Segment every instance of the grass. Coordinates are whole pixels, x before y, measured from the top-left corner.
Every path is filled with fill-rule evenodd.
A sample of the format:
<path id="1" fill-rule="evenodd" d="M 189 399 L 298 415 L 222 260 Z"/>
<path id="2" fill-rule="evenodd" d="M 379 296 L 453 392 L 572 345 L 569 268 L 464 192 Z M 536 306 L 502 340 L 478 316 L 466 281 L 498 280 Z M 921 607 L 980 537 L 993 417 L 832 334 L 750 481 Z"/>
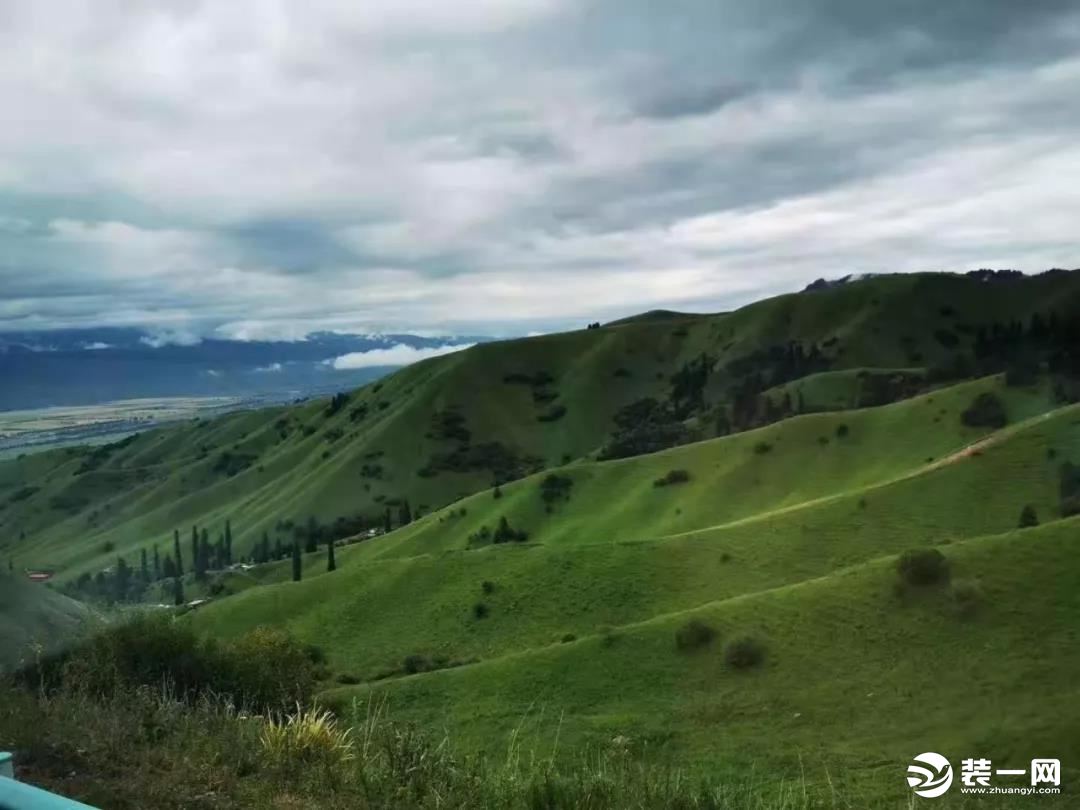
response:
<path id="1" fill-rule="evenodd" d="M 1008 388 L 1001 375 L 939 387 L 881 407 L 851 409 L 866 397 L 866 372 L 917 377 L 954 356 L 933 334 L 946 329 L 967 349 L 979 323 L 1027 317 L 1077 293 L 1079 273 L 998 285 L 939 275 L 885 277 L 817 293 L 776 298 L 720 316 L 644 317 L 588 330 L 492 344 L 418 364 L 355 392 L 334 415 L 321 400 L 152 431 L 105 450 L 60 450 L 0 465 L 1 551 L 28 565 L 55 566 L 62 581 L 155 543 L 165 552 L 178 526 L 185 555 L 192 522 L 216 532 L 230 517 L 240 555 L 263 533 L 291 541 L 287 522 L 381 513 L 389 501 L 405 496 L 421 518 L 384 536 L 337 547 L 337 571 L 326 573 L 325 552 L 303 555 L 303 581 L 292 583 L 290 560 L 213 576 L 229 595 L 177 620 L 202 634 L 230 641 L 270 624 L 326 651 L 320 698 L 352 732 L 346 757 L 320 778 L 290 770 L 291 725 L 249 723 L 213 701 L 172 716 L 165 696 L 135 696 L 175 766 L 99 701 L 10 699 L 24 713 L 0 729 L 32 752 L 59 745 L 67 713 L 101 732 L 92 756 L 64 749 L 60 757 L 94 773 L 78 790 L 110 789 L 136 807 L 124 784 L 134 767 L 160 774 L 160 806 L 196 806 L 196 786 L 214 785 L 215 806 L 293 806 L 718 807 L 911 806 L 902 771 L 919 750 L 1021 763 L 1035 756 L 1058 756 L 1075 782 L 1080 754 L 1072 674 L 1079 664 L 1078 518 L 1060 519 L 1059 468 L 1080 461 L 1080 409 L 1060 404 L 1047 383 Z M 825 347 L 823 370 L 773 389 L 771 397 L 803 400 L 804 413 L 751 431 L 716 438 L 707 411 L 688 421 L 703 440 L 644 456 L 597 462 L 619 408 L 644 396 L 666 398 L 671 374 L 705 352 L 715 358 L 704 395 L 708 403 L 730 402 L 736 383 L 727 363 L 793 339 Z M 456 444 L 436 434 L 465 427 L 474 446 L 493 441 L 536 459 L 537 472 L 494 488 L 491 471 L 417 473 Z M 903 583 L 897 560 L 911 550 L 943 554 L 952 582 Z M 960 414 L 987 392 L 1003 401 L 1008 423 L 1001 429 L 964 426 Z M 66 784 L 44 753 L 30 764 L 46 783 Z M 503 519 L 528 542 L 487 543 Z M 231 477 L 220 472 L 225 451 L 244 468 Z M 229 748 L 195 729 L 198 712 Z M 1042 525 L 1016 530 L 1027 505 Z M 556 423 L 536 419 L 556 405 L 567 410 Z M 105 751 L 121 757 L 124 766 L 106 767 Z M 187 580 L 188 599 L 209 588 Z M 678 486 L 655 485 L 678 470 Z M 319 738 L 335 738 L 324 716 Z"/>
<path id="2" fill-rule="evenodd" d="M 455 730 L 461 742 L 477 750 L 496 750 L 511 737 L 543 750 L 558 730 L 560 745 L 572 751 L 619 737 L 659 761 L 699 762 L 711 773 L 737 773 L 751 767 L 776 775 L 799 773 L 800 759 L 821 780 L 826 770 L 848 790 L 878 792 L 880 800 L 902 801 L 906 789 L 898 775 L 914 751 L 933 750 L 957 759 L 975 754 L 1003 762 L 1028 760 L 1039 751 L 1056 751 L 1075 782 L 1080 749 L 1071 730 L 1078 721 L 1071 675 L 1080 664 L 1076 632 L 1080 610 L 1080 571 L 1075 564 L 1080 525 L 1075 519 L 1038 529 L 952 544 L 947 552 L 957 574 L 979 581 L 986 602 L 976 618 L 958 616 L 948 588 L 932 588 L 901 601 L 894 592 L 896 557 L 885 557 L 804 582 L 719 601 L 619 628 L 615 644 L 597 634 L 453 670 L 330 692 L 326 700 L 339 705 L 358 697 L 387 702 L 400 717 Z M 675 631 L 692 617 L 716 629 L 721 642 L 750 632 L 767 646 L 764 665 L 745 672 L 728 668 L 716 643 L 692 656 L 680 654 L 671 643 Z"/>

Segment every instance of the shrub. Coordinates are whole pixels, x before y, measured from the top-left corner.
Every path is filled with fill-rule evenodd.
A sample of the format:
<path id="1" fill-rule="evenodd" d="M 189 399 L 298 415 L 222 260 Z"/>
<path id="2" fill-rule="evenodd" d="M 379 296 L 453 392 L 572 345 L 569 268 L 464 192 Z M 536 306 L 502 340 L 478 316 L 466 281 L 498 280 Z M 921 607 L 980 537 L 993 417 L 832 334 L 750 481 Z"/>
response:
<path id="1" fill-rule="evenodd" d="M 570 643 L 576 640 L 577 636 L 572 633 L 568 633 L 563 635 L 561 639 L 561 643 Z"/>
<path id="2" fill-rule="evenodd" d="M 344 685 L 356 685 L 363 682 L 359 676 L 347 673 L 340 673 L 336 679 L 337 683 Z"/>
<path id="3" fill-rule="evenodd" d="M 568 500 L 574 483 L 571 477 L 553 473 L 546 476 L 541 483 L 541 497 L 545 505 L 549 508 L 559 501 Z"/>
<path id="4" fill-rule="evenodd" d="M 983 392 L 977 396 L 970 406 L 961 413 L 961 420 L 964 425 L 970 427 L 987 427 L 995 429 L 1003 427 L 1007 424 L 1007 416 L 1004 406 L 999 397 L 991 392 Z"/>
<path id="5" fill-rule="evenodd" d="M 426 656 L 418 654 L 410 654 L 403 659 L 402 669 L 407 674 L 415 674 L 428 671 L 432 668 L 430 660 Z"/>
<path id="6" fill-rule="evenodd" d="M 126 623 L 115 625 L 70 650 L 42 660 L 21 672 L 18 678 L 50 690 L 70 687 L 92 695 L 111 696 L 135 687 L 169 687 L 180 700 L 193 701 L 204 695 L 215 694 L 230 698 L 235 704 L 260 709 L 283 708 L 309 699 L 315 686 L 315 666 L 302 646 L 282 630 L 261 627 L 227 645 L 197 636 L 190 628 L 159 617 L 140 616 Z"/>
<path id="7" fill-rule="evenodd" d="M 984 600 L 982 588 L 976 580 L 957 580 L 952 586 L 950 593 L 957 615 L 962 618 L 971 618 L 978 612 Z"/>
<path id="8" fill-rule="evenodd" d="M 355 757 L 349 729 L 341 728 L 328 710 L 311 709 L 305 710 L 298 708 L 295 713 L 284 717 L 267 717 L 259 738 L 261 750 L 266 760 L 276 769 L 295 773 L 313 767 L 318 768 L 328 775 L 333 775 Z"/>
<path id="9" fill-rule="evenodd" d="M 488 594 L 489 595 L 493 593 L 495 589 L 495 584 L 488 580 L 484 580 L 481 585 L 481 588 L 484 594 Z"/>
<path id="10" fill-rule="evenodd" d="M 685 483 L 690 480 L 690 473 L 684 469 L 675 469 L 666 473 L 663 477 L 659 478 L 654 481 L 654 487 L 660 487 L 677 484 Z"/>
<path id="11" fill-rule="evenodd" d="M 1024 506 L 1021 512 L 1019 520 L 1019 528 L 1027 528 L 1037 526 L 1039 523 L 1036 511 L 1032 505 L 1029 504 Z"/>
<path id="12" fill-rule="evenodd" d="M 478 620 L 481 620 L 489 616 L 490 611 L 487 605 L 481 601 L 474 604 L 472 611 L 474 618 Z"/>
<path id="13" fill-rule="evenodd" d="M 755 454 L 762 455 L 769 453 L 773 449 L 771 443 L 760 441 L 755 444 L 753 449 Z"/>
<path id="14" fill-rule="evenodd" d="M 742 670 L 755 667 L 763 663 L 765 656 L 765 647 L 760 641 L 751 636 L 742 636 L 731 640 L 724 646 L 723 655 L 725 664 L 732 669 Z"/>
<path id="15" fill-rule="evenodd" d="M 838 438 L 843 438 L 849 435 L 850 431 L 849 427 L 846 423 L 842 423 L 837 426 L 835 433 Z"/>
<path id="16" fill-rule="evenodd" d="M 900 556 L 897 563 L 897 571 L 902 581 L 908 585 L 925 586 L 948 581 L 950 576 L 949 560 L 938 550 L 932 548 L 908 550 Z"/>
<path id="17" fill-rule="evenodd" d="M 677 650 L 685 652 L 696 650 L 709 645 L 714 639 L 716 634 L 713 628 L 699 619 L 691 619 L 677 629 L 675 635 L 675 644 Z"/>

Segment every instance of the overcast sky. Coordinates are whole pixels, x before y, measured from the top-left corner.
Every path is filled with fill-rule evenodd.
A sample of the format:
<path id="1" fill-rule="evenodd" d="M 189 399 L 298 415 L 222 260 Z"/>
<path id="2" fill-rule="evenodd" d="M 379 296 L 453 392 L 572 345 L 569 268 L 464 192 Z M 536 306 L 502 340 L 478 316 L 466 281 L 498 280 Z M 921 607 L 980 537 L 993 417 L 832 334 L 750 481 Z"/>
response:
<path id="1" fill-rule="evenodd" d="M 242 337 L 293 336 L 317 329 L 434 331 L 496 335 L 553 329 L 656 307 L 715 311 L 844 273 L 1009 267 L 1032 271 L 1080 264 L 1080 18 L 1075 0 L 518 0 L 262 0 L 84 0 L 0 1 L 0 329 L 127 324 Z"/>

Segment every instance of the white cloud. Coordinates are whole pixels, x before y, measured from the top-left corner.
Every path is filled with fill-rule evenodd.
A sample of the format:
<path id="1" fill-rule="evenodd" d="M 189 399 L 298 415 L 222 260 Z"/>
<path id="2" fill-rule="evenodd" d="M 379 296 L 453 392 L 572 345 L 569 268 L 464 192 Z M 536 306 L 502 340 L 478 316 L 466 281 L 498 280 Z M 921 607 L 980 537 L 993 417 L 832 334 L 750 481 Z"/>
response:
<path id="1" fill-rule="evenodd" d="M 999 264 L 1030 270 L 1078 263 L 1075 230 L 1077 153 L 1080 28 L 1034 4 L 956 0 L 949 15 L 926 14 L 914 24 L 895 8 L 868 15 L 851 11 L 858 3 L 690 3 L 671 13 L 633 0 L 462 0 L 452 3 L 405 0 L 198 3 L 132 4 L 119 0 L 47 4 L 16 0 L 0 10 L 0 105 L 19 112 L 17 124 L 0 129 L 0 329 L 112 323 L 156 328 L 149 345 L 196 342 L 199 336 L 299 340 L 311 331 L 465 333 L 545 331 L 653 307 L 718 308 L 850 271 L 966 268 Z"/>
<path id="2" fill-rule="evenodd" d="M 140 338 L 140 342 L 153 348 L 159 348 L 170 345 L 183 346 L 197 345 L 202 341 L 201 337 L 193 332 L 185 330 L 166 330 L 155 332 L 149 335 L 145 335 Z"/>
<path id="3" fill-rule="evenodd" d="M 279 362 L 275 362 L 265 366 L 257 367 L 253 370 L 258 373 L 272 373 L 281 372 L 283 369 L 283 365 Z"/>
<path id="4" fill-rule="evenodd" d="M 389 348 L 350 353 L 325 361 L 336 370 L 348 370 L 364 368 L 408 365 L 429 358 L 441 356 L 467 349 L 476 344 L 468 343 L 434 347 L 417 348 L 403 344 L 397 344 Z"/>
<path id="5" fill-rule="evenodd" d="M 81 347 L 85 350 L 103 350 L 111 348 L 111 344 L 99 341 L 96 341 L 88 343 L 83 343 Z"/>

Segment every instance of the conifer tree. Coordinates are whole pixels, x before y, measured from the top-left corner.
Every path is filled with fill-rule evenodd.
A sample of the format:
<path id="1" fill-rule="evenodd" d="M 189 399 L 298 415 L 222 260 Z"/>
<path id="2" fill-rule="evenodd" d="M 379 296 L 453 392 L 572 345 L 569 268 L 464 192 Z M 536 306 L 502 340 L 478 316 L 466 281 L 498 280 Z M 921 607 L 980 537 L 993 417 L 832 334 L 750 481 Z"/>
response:
<path id="1" fill-rule="evenodd" d="M 226 566 L 231 565 L 232 563 L 232 542 L 231 523 L 227 518 L 225 525 L 224 550 L 224 561 Z"/>
<path id="2" fill-rule="evenodd" d="M 173 597 L 175 606 L 179 606 L 184 604 L 184 594 L 182 578 L 178 576 L 173 578 Z"/>
<path id="3" fill-rule="evenodd" d="M 153 552 L 153 578 L 155 582 L 160 580 L 162 577 L 161 561 L 159 552 L 159 548 L 155 545 Z"/>
<path id="4" fill-rule="evenodd" d="M 200 553 L 199 533 L 197 528 L 194 524 L 192 527 L 191 540 L 191 569 L 193 572 L 197 570 Z"/>
<path id="5" fill-rule="evenodd" d="M 384 532 L 389 534 L 392 530 L 392 524 L 390 508 L 388 506 L 385 510 L 384 519 Z"/>
<path id="6" fill-rule="evenodd" d="M 399 522 L 402 527 L 412 522 L 412 513 L 407 499 L 404 499 L 399 510 Z"/>
<path id="7" fill-rule="evenodd" d="M 280 537 L 275 537 L 274 560 L 280 560 L 284 558 L 285 552 Z"/>
<path id="8" fill-rule="evenodd" d="M 302 575 L 302 563 L 301 552 L 299 542 L 294 541 L 292 545 L 292 579 L 295 583 L 301 581 Z"/>
<path id="9" fill-rule="evenodd" d="M 183 575 L 183 560 L 181 550 L 178 530 L 174 530 L 174 548 L 175 566 L 179 575 Z"/>
<path id="10" fill-rule="evenodd" d="M 150 584 L 150 577 L 147 550 L 143 547 L 140 551 L 140 577 L 141 583 L 144 587 Z"/>
<path id="11" fill-rule="evenodd" d="M 327 566 L 327 571 L 332 572 L 336 570 L 335 547 L 335 540 L 331 537 L 328 541 L 327 545 L 328 549 Z"/>
<path id="12" fill-rule="evenodd" d="M 118 603 L 126 600 L 130 589 L 131 571 L 123 557 L 118 557 L 113 584 L 113 597 Z"/>
<path id="13" fill-rule="evenodd" d="M 262 557 L 260 561 L 264 563 L 269 561 L 271 552 L 268 534 L 264 531 L 262 536 L 260 557 Z"/>

